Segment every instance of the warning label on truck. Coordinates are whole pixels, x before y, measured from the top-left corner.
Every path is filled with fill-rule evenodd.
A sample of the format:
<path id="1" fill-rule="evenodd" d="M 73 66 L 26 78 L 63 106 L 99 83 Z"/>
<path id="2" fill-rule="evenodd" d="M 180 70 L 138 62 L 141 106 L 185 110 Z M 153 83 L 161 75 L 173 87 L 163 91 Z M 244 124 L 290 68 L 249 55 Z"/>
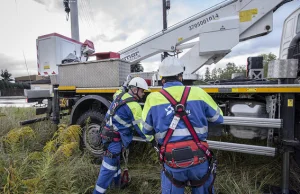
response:
<path id="1" fill-rule="evenodd" d="M 293 107 L 293 99 L 288 99 L 288 107 Z"/>
<path id="2" fill-rule="evenodd" d="M 239 14 L 240 22 L 246 22 L 251 21 L 254 16 L 258 13 L 258 10 L 256 9 L 252 9 L 248 10 L 240 11 Z"/>

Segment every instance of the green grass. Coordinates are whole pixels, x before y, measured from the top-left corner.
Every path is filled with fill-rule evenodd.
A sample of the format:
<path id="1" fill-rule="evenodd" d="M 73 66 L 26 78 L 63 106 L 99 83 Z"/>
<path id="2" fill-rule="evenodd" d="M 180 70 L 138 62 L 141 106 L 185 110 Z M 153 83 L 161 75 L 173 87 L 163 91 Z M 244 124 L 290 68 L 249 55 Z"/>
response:
<path id="1" fill-rule="evenodd" d="M 0 193 L 10 194 L 23 193 L 91 193 L 93 189 L 98 176 L 100 166 L 92 162 L 94 160 L 87 154 L 82 154 L 75 143 L 77 134 L 75 128 L 68 128 L 64 125 L 60 125 L 58 134 L 55 126 L 49 121 L 45 121 L 21 128 L 18 124 L 18 121 L 35 118 L 33 109 L 13 108 L 1 108 L 0 113 L 6 114 L 0 118 Z M 264 157 L 230 152 L 214 151 L 218 159 L 218 173 L 215 185 L 216 193 L 249 194 L 261 193 L 270 185 L 280 185 L 281 173 L 281 157 Z M 160 166 L 156 153 L 149 144 L 134 142 L 130 147 L 129 163 L 128 167 L 131 178 L 131 183 L 125 190 L 108 190 L 107 194 L 128 193 L 145 194 L 160 193 Z M 291 161 L 290 187 L 300 193 L 300 169 Z M 227 140 L 234 141 L 230 136 Z M 61 121 L 67 124 L 67 119 Z M 185 193 L 191 193 L 189 189 Z M 245 144 L 247 141 L 240 141 Z"/>

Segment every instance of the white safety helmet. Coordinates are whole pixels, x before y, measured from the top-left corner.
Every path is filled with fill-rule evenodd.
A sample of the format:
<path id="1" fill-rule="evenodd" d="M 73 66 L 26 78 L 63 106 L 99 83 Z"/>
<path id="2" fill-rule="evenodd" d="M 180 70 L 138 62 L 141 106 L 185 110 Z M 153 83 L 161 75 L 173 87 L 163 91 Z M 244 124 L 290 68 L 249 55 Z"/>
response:
<path id="1" fill-rule="evenodd" d="M 140 77 L 136 77 L 132 79 L 131 80 L 128 85 L 128 86 L 132 86 L 140 88 L 146 90 L 148 90 L 148 85 L 146 81 L 144 79 Z"/>
<path id="2" fill-rule="evenodd" d="M 166 77 L 175 76 L 179 74 L 184 72 L 185 68 L 184 65 L 178 58 L 174 57 L 168 57 L 164 59 L 159 66 L 159 68 L 158 72 L 159 76 Z"/>

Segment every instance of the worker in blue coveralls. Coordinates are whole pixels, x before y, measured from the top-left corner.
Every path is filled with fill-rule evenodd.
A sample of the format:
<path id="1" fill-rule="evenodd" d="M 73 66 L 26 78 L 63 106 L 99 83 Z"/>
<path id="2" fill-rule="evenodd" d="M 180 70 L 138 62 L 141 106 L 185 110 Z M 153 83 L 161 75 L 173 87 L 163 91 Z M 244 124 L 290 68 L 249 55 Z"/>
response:
<path id="1" fill-rule="evenodd" d="M 142 113 L 142 109 L 138 102 L 145 95 L 144 91 L 148 90 L 148 86 L 145 80 L 139 77 L 135 77 L 129 82 L 128 87 L 128 92 L 119 92 L 113 97 L 115 98 L 110 107 L 106 115 L 106 124 L 104 128 L 101 133 L 102 140 L 104 145 L 104 155 L 100 171 L 96 185 L 93 193 L 96 194 L 104 193 L 112 182 L 114 180 L 115 185 L 119 185 L 120 181 L 120 176 L 121 172 L 120 165 L 120 156 L 122 153 L 122 149 L 127 148 L 131 142 L 133 138 L 133 130 L 135 130 L 141 137 L 145 139 L 149 142 L 153 140 L 153 136 L 145 136 L 142 132 L 142 122 L 141 117 Z"/>
<path id="2" fill-rule="evenodd" d="M 216 171 L 216 161 L 206 142 L 208 134 L 208 122 L 218 124 L 223 123 L 223 113 L 211 96 L 202 89 L 198 87 L 186 87 L 182 84 L 185 67 L 181 61 L 175 57 L 166 57 L 160 65 L 158 73 L 160 77 L 163 86 L 161 92 L 153 92 L 147 97 L 142 114 L 143 124 L 143 133 L 149 135 L 155 135 L 155 139 L 159 146 L 159 158 L 163 165 L 161 176 L 161 184 L 162 194 L 183 194 L 186 186 L 192 186 L 192 194 L 199 194 L 214 193 L 213 183 L 214 183 Z"/>

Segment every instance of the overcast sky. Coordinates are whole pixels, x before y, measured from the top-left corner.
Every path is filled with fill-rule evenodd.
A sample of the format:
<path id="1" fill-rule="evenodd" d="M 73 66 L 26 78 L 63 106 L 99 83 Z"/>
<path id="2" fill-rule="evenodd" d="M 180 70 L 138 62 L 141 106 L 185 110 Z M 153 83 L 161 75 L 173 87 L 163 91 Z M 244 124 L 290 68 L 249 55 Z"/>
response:
<path id="1" fill-rule="evenodd" d="M 66 36 L 71 37 L 70 21 L 66 21 L 66 14 L 64 11 L 63 0 L 0 0 L 0 23 L 1 27 L 0 34 L 0 69 L 6 69 L 16 77 L 31 74 L 37 74 L 36 51 L 36 37 L 55 32 Z M 112 51 L 117 52 L 161 30 L 162 28 L 162 0 L 78 0 L 79 8 L 80 41 L 83 42 L 87 39 L 93 40 L 97 52 Z M 245 65 L 247 56 L 254 56 L 259 54 L 272 52 L 278 56 L 283 22 L 288 15 L 300 6 L 300 0 L 294 0 L 293 2 L 286 4 L 276 11 L 274 15 L 274 30 L 269 35 L 259 38 L 254 39 L 241 43 L 235 47 L 232 52 L 217 64 L 211 67 L 222 67 L 229 62 L 234 62 L 239 65 Z M 171 9 L 168 15 L 168 26 L 172 25 L 222 1 L 220 0 L 171 0 Z M 156 56 L 142 62 L 146 72 L 156 70 L 161 56 Z M 25 59 L 28 67 L 28 72 L 26 68 Z"/>

